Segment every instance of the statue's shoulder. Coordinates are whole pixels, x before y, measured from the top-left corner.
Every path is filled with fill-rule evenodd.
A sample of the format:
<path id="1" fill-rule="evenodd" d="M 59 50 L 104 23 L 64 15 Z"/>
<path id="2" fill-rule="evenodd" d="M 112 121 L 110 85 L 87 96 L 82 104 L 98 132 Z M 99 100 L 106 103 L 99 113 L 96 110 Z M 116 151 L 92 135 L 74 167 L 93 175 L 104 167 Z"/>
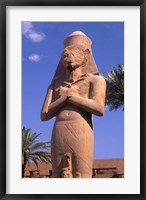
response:
<path id="1" fill-rule="evenodd" d="M 89 73 L 91 74 L 88 74 L 89 81 L 94 83 L 95 82 L 106 84 L 106 82 L 103 76 L 98 73 L 92 74 L 94 73 Z"/>

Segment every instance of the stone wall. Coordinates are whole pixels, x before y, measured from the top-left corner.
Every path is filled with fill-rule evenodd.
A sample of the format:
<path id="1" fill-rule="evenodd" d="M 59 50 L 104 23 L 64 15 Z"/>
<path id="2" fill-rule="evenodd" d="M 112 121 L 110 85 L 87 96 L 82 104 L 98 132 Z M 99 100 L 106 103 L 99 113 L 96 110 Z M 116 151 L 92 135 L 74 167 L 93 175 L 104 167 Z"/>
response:
<path id="1" fill-rule="evenodd" d="M 124 176 L 124 159 L 103 159 L 99 160 L 94 160 L 93 163 L 93 169 L 92 178 L 123 178 Z M 38 170 L 34 163 L 31 163 L 27 165 L 25 173 L 25 178 L 51 178 L 52 174 L 52 168 L 50 163 L 46 164 L 47 163 L 38 163 Z"/>

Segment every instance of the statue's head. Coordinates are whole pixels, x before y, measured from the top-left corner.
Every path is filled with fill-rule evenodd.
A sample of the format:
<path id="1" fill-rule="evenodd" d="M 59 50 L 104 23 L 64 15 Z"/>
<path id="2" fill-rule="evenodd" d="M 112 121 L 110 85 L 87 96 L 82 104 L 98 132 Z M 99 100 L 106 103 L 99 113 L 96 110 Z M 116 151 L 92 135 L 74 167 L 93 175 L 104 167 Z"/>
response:
<path id="1" fill-rule="evenodd" d="M 64 41 L 64 48 L 58 67 L 54 76 L 54 79 L 58 79 L 63 80 L 66 74 L 66 70 L 68 70 L 72 71 L 81 66 L 83 67 L 82 72 L 82 76 L 83 74 L 92 73 L 98 73 L 98 70 L 93 57 L 92 52 L 91 46 L 92 42 L 83 32 L 79 31 L 75 31 L 67 37 Z"/>
<path id="2" fill-rule="evenodd" d="M 75 31 L 66 38 L 64 42 L 64 50 L 62 55 L 62 59 L 63 65 L 65 69 L 69 69 L 70 71 L 74 70 L 79 67 L 84 66 L 87 62 L 87 55 L 90 53 L 91 47 L 92 42 L 91 41 L 85 34 L 80 31 Z"/>

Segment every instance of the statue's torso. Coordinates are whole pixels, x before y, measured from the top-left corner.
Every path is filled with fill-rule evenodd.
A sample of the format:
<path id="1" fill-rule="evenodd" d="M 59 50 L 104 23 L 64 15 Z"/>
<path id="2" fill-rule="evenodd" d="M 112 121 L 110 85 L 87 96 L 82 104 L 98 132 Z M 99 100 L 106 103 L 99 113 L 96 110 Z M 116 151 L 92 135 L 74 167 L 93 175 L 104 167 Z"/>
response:
<path id="1" fill-rule="evenodd" d="M 73 95 L 74 96 L 78 96 L 86 98 L 89 98 L 90 92 L 90 77 L 84 77 L 82 78 L 74 83 L 75 84 L 71 84 L 71 86 L 67 86 L 67 83 L 56 81 L 55 80 L 54 86 L 54 90 L 53 95 L 52 102 L 56 101 L 60 96 L 59 97 L 59 92 L 61 85 L 62 87 L 66 87 L 68 88 L 72 91 Z M 91 115 L 90 114 L 86 112 L 81 108 L 73 105 L 69 103 L 66 103 L 62 108 L 57 114 L 56 117 L 58 122 L 59 121 L 66 120 L 70 120 L 75 119 L 79 117 L 87 117 L 87 115 Z"/>

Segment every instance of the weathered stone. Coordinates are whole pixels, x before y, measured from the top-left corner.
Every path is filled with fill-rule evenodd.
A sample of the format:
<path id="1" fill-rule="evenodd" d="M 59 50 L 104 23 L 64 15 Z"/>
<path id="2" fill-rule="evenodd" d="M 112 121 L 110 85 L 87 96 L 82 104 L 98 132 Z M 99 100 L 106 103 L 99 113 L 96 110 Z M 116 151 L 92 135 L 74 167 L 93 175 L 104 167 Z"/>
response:
<path id="1" fill-rule="evenodd" d="M 48 120 L 55 116 L 56 116 L 56 120 L 54 126 L 51 140 L 52 144 L 51 148 L 53 177 L 56 178 L 92 178 L 93 147 L 94 139 L 92 123 L 92 114 L 102 116 L 104 112 L 106 83 L 103 77 L 99 76 L 97 68 L 92 54 L 91 45 L 91 41 L 83 32 L 78 31 L 71 34 L 64 42 L 64 50 L 52 82 L 48 89 L 41 114 L 41 119 L 44 121 Z"/>

